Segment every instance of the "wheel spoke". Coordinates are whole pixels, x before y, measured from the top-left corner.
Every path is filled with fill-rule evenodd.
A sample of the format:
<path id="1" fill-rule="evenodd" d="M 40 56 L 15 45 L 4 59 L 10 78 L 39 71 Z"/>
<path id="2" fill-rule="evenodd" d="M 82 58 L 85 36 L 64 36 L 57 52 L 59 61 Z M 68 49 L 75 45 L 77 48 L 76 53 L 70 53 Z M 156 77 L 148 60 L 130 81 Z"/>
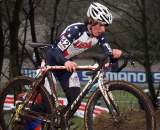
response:
<path id="1" fill-rule="evenodd" d="M 129 130 L 127 129 L 134 130 L 154 130 L 154 126 L 153 121 L 154 123 L 153 111 L 150 106 L 151 105 L 149 101 L 142 92 L 138 89 L 133 88 L 124 83 L 119 84 L 115 82 L 113 82 L 110 86 L 109 91 L 112 95 L 110 96 L 114 103 L 114 105 L 111 104 L 113 103 L 109 103 L 109 108 L 101 94 L 99 89 L 91 97 L 88 105 L 87 106 L 87 111 L 85 116 L 86 126 L 87 130 L 97 130 L 101 129 L 106 130 Z M 97 109 L 98 105 L 100 109 L 101 107 L 101 111 Z M 118 109 L 118 114 L 117 112 Z"/>

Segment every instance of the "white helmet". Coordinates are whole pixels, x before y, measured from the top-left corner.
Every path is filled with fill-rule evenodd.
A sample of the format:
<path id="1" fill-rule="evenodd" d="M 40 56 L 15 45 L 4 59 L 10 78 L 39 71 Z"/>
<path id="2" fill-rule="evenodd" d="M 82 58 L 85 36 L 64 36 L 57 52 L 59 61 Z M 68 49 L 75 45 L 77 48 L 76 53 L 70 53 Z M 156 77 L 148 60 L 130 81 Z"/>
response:
<path id="1" fill-rule="evenodd" d="M 111 24 L 112 22 L 112 15 L 109 10 L 108 8 L 101 4 L 96 2 L 93 2 L 89 7 L 87 13 L 87 17 L 89 17 L 96 21 L 101 22 L 105 24 Z"/>

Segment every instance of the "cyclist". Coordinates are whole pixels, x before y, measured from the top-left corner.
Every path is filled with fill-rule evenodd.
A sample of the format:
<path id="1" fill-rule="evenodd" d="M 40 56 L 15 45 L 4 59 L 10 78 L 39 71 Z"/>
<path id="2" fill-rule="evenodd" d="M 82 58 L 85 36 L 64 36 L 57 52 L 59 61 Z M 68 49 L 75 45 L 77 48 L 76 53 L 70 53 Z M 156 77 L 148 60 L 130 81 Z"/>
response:
<path id="1" fill-rule="evenodd" d="M 110 57 L 113 58 L 118 58 L 122 55 L 122 51 L 118 49 L 111 49 L 110 45 L 108 43 L 105 35 L 104 34 L 107 30 L 108 26 L 112 23 L 112 15 L 108 8 L 101 4 L 96 2 L 93 2 L 89 7 L 87 12 L 87 16 L 84 23 L 75 23 L 68 26 L 55 41 L 55 42 L 52 48 L 48 49 L 47 54 L 47 64 L 52 65 L 63 65 L 68 69 L 66 70 L 59 71 L 54 71 L 54 75 L 59 81 L 62 87 L 62 88 L 66 95 L 68 101 L 68 105 L 70 105 L 75 99 L 80 92 L 80 87 L 79 80 L 76 73 L 72 74 L 76 69 L 77 65 L 73 60 L 72 62 L 72 57 L 73 57 L 81 53 L 97 44 L 101 47 L 105 55 Z M 70 80 L 73 79 L 74 77 L 74 80 Z"/>
<path id="2" fill-rule="evenodd" d="M 111 49 L 104 34 L 105 31 L 107 31 L 107 27 L 112 23 L 112 15 L 108 8 L 101 4 L 96 2 L 93 2 L 89 7 L 87 13 L 87 18 L 86 18 L 84 23 L 75 23 L 68 26 L 61 34 L 55 42 L 54 47 L 49 49 L 47 53 L 47 61 L 49 65 L 64 65 L 67 69 L 67 71 L 60 71 L 54 72 L 55 77 L 59 80 L 68 100 L 68 103 L 71 104 L 80 92 L 80 87 L 76 85 L 70 85 L 69 79 L 72 74 L 75 70 L 77 65 L 74 61 L 71 60 L 71 58 L 83 52 L 88 49 L 97 44 L 101 47 L 105 55 L 108 56 L 115 58 L 119 58 L 121 56 L 122 52 L 121 50 L 117 49 Z M 77 77 L 77 83 L 79 82 Z"/>

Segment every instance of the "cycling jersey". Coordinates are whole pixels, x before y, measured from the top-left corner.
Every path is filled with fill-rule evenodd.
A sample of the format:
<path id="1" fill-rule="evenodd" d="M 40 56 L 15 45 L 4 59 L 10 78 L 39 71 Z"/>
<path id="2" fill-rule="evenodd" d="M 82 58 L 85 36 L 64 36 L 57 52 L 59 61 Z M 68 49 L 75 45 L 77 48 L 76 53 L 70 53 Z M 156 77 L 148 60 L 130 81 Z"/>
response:
<path id="1" fill-rule="evenodd" d="M 112 55 L 112 50 L 108 43 L 107 44 L 107 40 L 103 32 L 99 37 L 93 37 L 89 32 L 87 27 L 88 26 L 83 23 L 75 23 L 70 25 L 63 31 L 55 42 L 55 48 L 53 52 L 51 53 L 55 53 L 52 55 L 54 55 L 60 64 L 64 64 L 67 60 L 81 53 L 97 44 L 101 47 L 105 55 L 106 54 L 108 56 Z"/>

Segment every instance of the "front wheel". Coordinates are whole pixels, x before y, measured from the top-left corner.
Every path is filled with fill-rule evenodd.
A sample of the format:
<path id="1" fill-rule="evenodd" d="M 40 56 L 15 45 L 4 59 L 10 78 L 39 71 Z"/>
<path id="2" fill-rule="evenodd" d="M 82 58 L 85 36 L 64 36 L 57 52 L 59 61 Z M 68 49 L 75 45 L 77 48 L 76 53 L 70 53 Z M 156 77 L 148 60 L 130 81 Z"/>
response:
<path id="1" fill-rule="evenodd" d="M 150 100 L 146 96 L 139 88 L 134 85 L 124 81 L 110 81 L 105 83 L 105 85 L 109 94 L 111 99 L 112 99 L 113 103 L 109 103 L 110 111 L 108 108 L 101 93 L 99 89 L 94 93 L 92 95 L 90 98 L 86 107 L 85 118 L 85 126 L 86 130 L 101 130 L 99 129 L 108 130 L 155 130 L 155 125 L 154 110 Z M 111 112 L 113 112 L 115 116 L 112 116 Z M 113 104 L 115 105 L 110 105 Z"/>

